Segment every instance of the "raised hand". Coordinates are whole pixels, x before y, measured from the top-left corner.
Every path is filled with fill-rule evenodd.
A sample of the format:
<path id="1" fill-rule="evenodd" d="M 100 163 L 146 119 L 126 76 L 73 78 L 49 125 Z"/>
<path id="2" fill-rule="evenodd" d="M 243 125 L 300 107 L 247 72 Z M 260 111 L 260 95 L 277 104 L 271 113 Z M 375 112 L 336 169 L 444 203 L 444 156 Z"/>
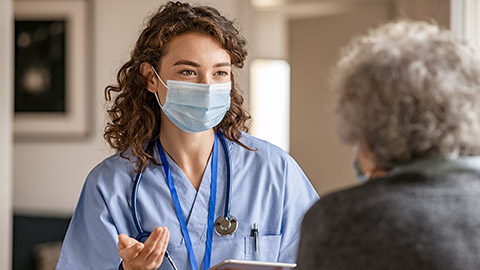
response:
<path id="1" fill-rule="evenodd" d="M 145 242 L 144 244 L 130 237 L 125 234 L 120 234 L 118 244 L 118 253 L 123 260 L 122 265 L 125 270 L 156 270 L 162 263 L 169 240 L 169 230 L 165 227 L 156 227 Z"/>

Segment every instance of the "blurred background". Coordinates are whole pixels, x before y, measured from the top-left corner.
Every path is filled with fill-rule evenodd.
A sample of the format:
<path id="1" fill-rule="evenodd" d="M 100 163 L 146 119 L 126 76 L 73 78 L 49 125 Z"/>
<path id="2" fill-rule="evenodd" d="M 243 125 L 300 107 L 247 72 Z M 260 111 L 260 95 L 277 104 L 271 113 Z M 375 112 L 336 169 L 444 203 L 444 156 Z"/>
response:
<path id="1" fill-rule="evenodd" d="M 39 269 L 32 246 L 61 239 L 77 202 L 85 178 L 93 167 L 112 153 L 102 136 L 106 118 L 104 96 L 104 87 L 115 82 L 116 72 L 126 60 L 147 16 L 166 1 L 89 0 L 0 0 L 0 240 L 0 269 Z M 230 18 L 234 18 L 241 32 L 248 40 L 248 59 L 243 69 L 236 71 L 237 81 L 244 93 L 246 104 L 253 116 L 252 134 L 269 141 L 289 152 L 300 165 L 318 192 L 322 194 L 357 183 L 352 167 L 353 154 L 349 148 L 341 145 L 334 135 L 334 95 L 328 86 L 332 66 L 338 58 L 339 51 L 352 37 L 365 33 L 369 28 L 399 17 L 431 21 L 478 42 L 480 33 L 480 0 L 204 0 L 187 2 L 213 5 Z M 32 56 L 20 61 L 29 52 L 40 56 L 46 52 L 52 52 L 52 46 L 63 52 L 44 63 Z M 34 104 L 43 103 L 46 109 L 28 105 L 28 101 Z M 34 44 L 43 44 L 43 49 L 33 49 Z M 50 96 L 55 90 L 61 93 Z"/>

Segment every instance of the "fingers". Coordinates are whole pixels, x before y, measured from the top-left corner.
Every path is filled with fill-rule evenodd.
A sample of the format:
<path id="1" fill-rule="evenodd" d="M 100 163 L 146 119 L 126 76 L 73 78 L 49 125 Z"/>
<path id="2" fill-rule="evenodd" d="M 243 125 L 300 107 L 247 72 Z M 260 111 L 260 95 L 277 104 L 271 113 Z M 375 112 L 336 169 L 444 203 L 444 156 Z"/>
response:
<path id="1" fill-rule="evenodd" d="M 119 242 L 118 243 L 118 248 L 121 249 L 128 247 L 131 245 L 130 237 L 128 235 L 124 234 L 120 234 L 118 237 Z"/>
<path id="2" fill-rule="evenodd" d="M 132 238 L 131 238 L 124 234 L 120 234 L 119 236 L 118 249 L 119 256 L 125 261 L 130 261 L 134 259 L 139 255 L 142 250 L 144 245 L 136 240 Z"/>
<path id="3" fill-rule="evenodd" d="M 167 230 L 165 227 L 156 227 L 145 242 L 145 246 L 140 255 L 138 257 L 146 260 L 149 259 L 149 261 L 153 261 L 152 258 L 148 258 L 152 256 L 157 257 L 159 252 L 156 249 L 158 243 Z"/>
<path id="4" fill-rule="evenodd" d="M 159 267 L 163 260 L 165 252 L 166 246 L 168 245 L 168 241 L 165 241 L 167 237 L 169 237 L 168 229 L 164 227 L 156 227 L 152 233 L 145 243 L 145 247 L 138 257 L 144 259 L 146 263 L 150 266 L 154 268 Z"/>
<path id="5" fill-rule="evenodd" d="M 160 233 L 161 227 L 157 227 L 152 231 L 150 235 L 147 239 L 144 244 L 144 248 L 140 254 L 139 257 L 139 259 L 146 260 L 147 258 L 151 253 L 153 251 L 160 236 Z"/>
<path id="6" fill-rule="evenodd" d="M 167 246 L 168 246 L 169 238 L 169 232 L 167 228 L 164 228 L 164 231 L 160 238 L 157 242 L 155 249 L 153 251 L 147 259 L 153 261 L 156 265 L 160 265 L 163 261 Z"/>
<path id="7" fill-rule="evenodd" d="M 159 241 L 159 246 L 161 243 L 160 250 L 160 254 L 165 254 L 169 241 L 170 234 L 169 233 L 168 229 L 166 229 L 166 233 L 165 233 L 163 238 Z"/>
<path id="8" fill-rule="evenodd" d="M 138 241 L 123 234 L 119 235 L 118 252 L 120 256 L 123 260 L 123 264 L 125 269 L 137 268 L 142 269 L 157 269 L 163 261 L 164 256 L 169 240 L 169 230 L 165 227 L 157 227 L 152 232 L 144 244 L 139 242 Z"/>

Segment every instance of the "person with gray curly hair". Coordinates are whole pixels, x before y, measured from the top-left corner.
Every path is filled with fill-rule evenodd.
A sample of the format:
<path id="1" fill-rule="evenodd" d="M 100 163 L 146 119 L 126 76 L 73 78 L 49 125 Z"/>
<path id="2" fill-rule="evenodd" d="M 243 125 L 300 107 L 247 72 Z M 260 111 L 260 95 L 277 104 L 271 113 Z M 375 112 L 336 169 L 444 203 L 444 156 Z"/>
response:
<path id="1" fill-rule="evenodd" d="M 338 95 L 337 112 L 337 130 L 341 141 L 354 147 L 356 154 L 355 169 L 363 184 L 324 196 L 305 215 L 297 260 L 298 269 L 392 269 L 480 269 L 480 150 L 480 51 L 471 43 L 432 23 L 401 20 L 383 25 L 352 41 L 344 50 L 338 64 L 333 85 Z"/>

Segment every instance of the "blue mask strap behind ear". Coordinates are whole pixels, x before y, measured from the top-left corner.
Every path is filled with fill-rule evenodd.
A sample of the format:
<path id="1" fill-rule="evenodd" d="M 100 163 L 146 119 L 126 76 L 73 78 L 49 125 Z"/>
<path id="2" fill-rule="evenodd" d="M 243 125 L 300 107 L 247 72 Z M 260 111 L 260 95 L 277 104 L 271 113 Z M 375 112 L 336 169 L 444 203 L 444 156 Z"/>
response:
<path id="1" fill-rule="evenodd" d="M 360 165 L 357 159 L 356 159 L 353 164 L 354 169 L 356 173 L 356 176 L 358 180 L 360 183 L 364 183 L 368 180 L 364 175 L 361 170 Z"/>

